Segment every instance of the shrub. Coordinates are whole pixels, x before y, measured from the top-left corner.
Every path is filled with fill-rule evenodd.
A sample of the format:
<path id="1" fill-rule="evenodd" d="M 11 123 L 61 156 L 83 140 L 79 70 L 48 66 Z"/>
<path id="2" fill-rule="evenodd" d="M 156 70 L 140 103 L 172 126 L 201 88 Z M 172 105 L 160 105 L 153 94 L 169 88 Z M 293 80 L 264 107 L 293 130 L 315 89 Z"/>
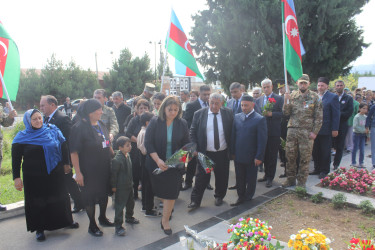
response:
<path id="1" fill-rule="evenodd" d="M 332 202 L 335 209 L 339 209 L 343 208 L 345 204 L 347 199 L 345 195 L 343 193 L 339 193 L 335 195 L 334 195 L 332 199 Z"/>
<path id="2" fill-rule="evenodd" d="M 361 201 L 359 205 L 359 207 L 362 211 L 362 213 L 367 214 L 371 214 L 375 212 L 375 209 L 371 202 L 368 200 L 364 200 L 366 201 Z"/>
<path id="3" fill-rule="evenodd" d="M 311 197 L 312 202 L 317 204 L 318 203 L 322 203 L 323 201 L 323 193 L 321 192 L 318 193 L 312 196 Z"/>
<path id="4" fill-rule="evenodd" d="M 300 198 L 304 198 L 308 195 L 307 194 L 306 188 L 297 186 L 295 189 L 295 191 L 298 197 Z"/>

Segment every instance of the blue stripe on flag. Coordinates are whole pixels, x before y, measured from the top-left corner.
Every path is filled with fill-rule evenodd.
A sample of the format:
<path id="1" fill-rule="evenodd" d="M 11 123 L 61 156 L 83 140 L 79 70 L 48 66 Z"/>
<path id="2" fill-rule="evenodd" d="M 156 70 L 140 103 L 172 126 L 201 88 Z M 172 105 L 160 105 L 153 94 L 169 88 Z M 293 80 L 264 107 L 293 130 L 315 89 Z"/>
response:
<path id="1" fill-rule="evenodd" d="M 182 75 L 186 75 L 186 66 L 178 60 L 176 58 L 175 61 L 175 74 Z"/>
<path id="2" fill-rule="evenodd" d="M 182 31 L 185 33 L 175 13 L 173 9 L 172 8 L 171 21 L 172 23 Z"/>

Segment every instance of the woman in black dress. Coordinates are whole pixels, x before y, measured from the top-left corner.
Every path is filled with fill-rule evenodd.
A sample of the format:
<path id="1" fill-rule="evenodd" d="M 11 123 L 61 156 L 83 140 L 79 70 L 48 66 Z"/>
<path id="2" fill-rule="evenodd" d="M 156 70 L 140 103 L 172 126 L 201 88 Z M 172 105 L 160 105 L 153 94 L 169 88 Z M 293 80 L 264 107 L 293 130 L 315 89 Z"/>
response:
<path id="1" fill-rule="evenodd" d="M 169 221 L 174 205 L 175 201 L 178 197 L 180 191 L 182 176 L 182 172 L 174 168 L 169 169 L 164 161 L 170 157 L 175 152 L 182 148 L 185 144 L 189 143 L 189 133 L 187 123 L 181 116 L 182 113 L 181 104 L 178 98 L 174 96 L 168 96 L 163 102 L 159 110 L 159 116 L 152 118 L 147 128 L 145 136 L 145 146 L 148 154 L 146 160 L 146 168 L 149 172 L 153 190 L 156 196 L 163 200 L 163 215 L 161 223 L 161 227 L 168 236 L 172 233 Z M 152 173 L 157 168 L 165 171 L 158 175 L 153 175 Z"/>
<path id="2" fill-rule="evenodd" d="M 99 222 L 102 226 L 114 226 L 114 224 L 107 219 L 106 214 L 107 203 L 110 192 L 110 186 L 109 182 L 110 174 L 110 163 L 112 150 L 110 146 L 109 135 L 105 126 L 100 120 L 103 111 L 100 102 L 94 99 L 90 99 L 80 105 L 78 112 L 81 118 L 72 128 L 69 142 L 72 162 L 76 173 L 76 181 L 81 186 L 82 202 L 86 210 L 90 222 L 88 232 L 94 236 L 102 236 L 103 232 L 98 227 L 95 220 L 95 204 L 99 204 L 100 211 Z"/>
<path id="3" fill-rule="evenodd" d="M 73 222 L 70 206 L 70 200 L 64 182 L 64 170 L 70 170 L 68 149 L 64 138 L 60 130 L 54 124 L 43 124 L 43 119 L 39 110 L 35 109 L 29 109 L 25 114 L 23 119 L 26 129 L 18 133 L 13 141 L 12 148 L 12 167 L 14 183 L 17 190 L 22 191 L 22 187 L 24 189 L 26 222 L 27 226 L 27 230 L 32 232 L 36 231 L 36 239 L 44 242 L 45 238 L 44 230 L 54 230 L 66 227 L 75 228 L 79 227 L 78 223 Z M 22 162 L 23 182 L 20 177 L 21 161 Z"/>

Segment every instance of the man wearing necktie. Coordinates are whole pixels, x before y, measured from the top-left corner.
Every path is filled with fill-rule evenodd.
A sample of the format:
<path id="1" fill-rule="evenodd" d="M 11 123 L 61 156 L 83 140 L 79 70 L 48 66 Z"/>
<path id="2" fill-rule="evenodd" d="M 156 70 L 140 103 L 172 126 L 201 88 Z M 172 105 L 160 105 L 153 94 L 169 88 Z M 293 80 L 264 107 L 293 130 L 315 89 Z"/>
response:
<path id="1" fill-rule="evenodd" d="M 231 95 L 232 98 L 227 102 L 227 107 L 230 109 L 232 109 L 234 115 L 242 112 L 240 103 L 242 98 L 243 93 L 241 89 L 241 84 L 237 82 L 233 82 L 230 86 L 229 88 Z"/>
<path id="2" fill-rule="evenodd" d="M 223 96 L 217 92 L 210 95 L 209 108 L 204 108 L 196 112 L 195 112 L 190 131 L 191 141 L 197 143 L 197 151 L 206 155 L 215 162 L 214 168 L 215 180 L 215 205 L 218 206 L 222 205 L 228 186 L 229 170 L 229 149 L 232 125 L 233 121 L 233 115 L 230 109 L 222 107 L 223 103 Z M 195 184 L 191 196 L 191 202 L 188 206 L 188 208 L 193 209 L 200 207 L 204 192 L 210 180 L 210 173 L 207 174 L 198 161 Z"/>
<path id="3" fill-rule="evenodd" d="M 276 103 L 273 104 L 272 111 L 264 112 L 262 114 L 266 117 L 268 133 L 266 148 L 264 160 L 264 170 L 265 174 L 262 178 L 257 181 L 262 182 L 266 182 L 266 187 L 272 187 L 272 182 L 275 176 L 277 163 L 278 148 L 280 144 L 281 128 L 281 123 L 283 102 L 283 98 L 277 94 L 273 93 L 273 85 L 271 79 L 264 79 L 261 83 L 262 88 L 264 95 L 256 100 L 256 103 L 264 110 L 265 105 L 269 102 L 269 98 L 275 99 Z"/>

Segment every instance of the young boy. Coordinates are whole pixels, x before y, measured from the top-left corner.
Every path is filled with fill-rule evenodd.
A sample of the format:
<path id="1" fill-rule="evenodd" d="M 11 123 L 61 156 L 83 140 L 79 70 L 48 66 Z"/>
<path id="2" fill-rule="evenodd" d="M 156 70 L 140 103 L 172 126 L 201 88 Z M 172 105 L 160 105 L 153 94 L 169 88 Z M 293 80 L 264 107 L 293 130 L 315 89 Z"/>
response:
<path id="1" fill-rule="evenodd" d="M 115 234 L 119 236 L 125 236 L 125 228 L 122 226 L 123 222 L 123 211 L 126 205 L 125 223 L 138 224 L 140 220 L 138 220 L 133 217 L 135 204 L 134 199 L 133 186 L 132 167 L 131 160 L 129 154 L 131 150 L 131 140 L 124 136 L 120 136 L 116 142 L 120 150 L 116 152 L 115 156 L 112 161 L 111 178 L 111 184 L 112 190 L 115 194 L 115 216 L 114 220 L 115 226 Z"/>
<path id="2" fill-rule="evenodd" d="M 150 120 L 151 120 L 154 115 L 149 112 L 144 112 L 140 117 L 140 122 L 142 126 L 141 130 L 137 137 L 137 146 L 141 152 L 142 156 L 141 157 L 142 179 L 142 211 L 145 211 L 145 217 L 152 217 L 161 216 L 161 214 L 154 210 L 154 195 L 152 189 L 150 178 L 147 171 L 145 167 L 145 160 L 147 152 L 144 144 L 144 140 L 146 129 Z"/>

